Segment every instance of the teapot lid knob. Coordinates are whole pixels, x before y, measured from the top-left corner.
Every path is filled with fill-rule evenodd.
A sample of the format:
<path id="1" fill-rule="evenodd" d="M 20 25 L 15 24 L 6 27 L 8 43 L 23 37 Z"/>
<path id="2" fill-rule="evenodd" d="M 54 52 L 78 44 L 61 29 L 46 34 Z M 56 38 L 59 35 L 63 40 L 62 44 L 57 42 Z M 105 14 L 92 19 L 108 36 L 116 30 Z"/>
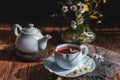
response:
<path id="1" fill-rule="evenodd" d="M 31 23 L 27 25 L 29 26 L 27 27 L 31 28 L 35 25 Z"/>
<path id="2" fill-rule="evenodd" d="M 29 23 L 27 27 L 22 29 L 22 32 L 26 34 L 35 34 L 39 32 L 40 30 L 34 27 L 34 24 L 30 23 Z"/>

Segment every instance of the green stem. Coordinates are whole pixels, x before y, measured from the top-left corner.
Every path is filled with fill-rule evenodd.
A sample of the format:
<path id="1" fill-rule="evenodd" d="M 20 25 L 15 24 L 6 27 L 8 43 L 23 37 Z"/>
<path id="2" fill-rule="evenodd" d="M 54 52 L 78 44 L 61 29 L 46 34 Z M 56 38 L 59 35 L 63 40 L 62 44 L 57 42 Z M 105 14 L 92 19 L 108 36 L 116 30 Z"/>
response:
<path id="1" fill-rule="evenodd" d="M 82 29 L 83 29 L 83 32 L 86 32 L 87 30 L 87 26 L 85 24 Z"/>
<path id="2" fill-rule="evenodd" d="M 87 31 L 86 30 L 84 25 L 83 28 L 83 32 Z"/>

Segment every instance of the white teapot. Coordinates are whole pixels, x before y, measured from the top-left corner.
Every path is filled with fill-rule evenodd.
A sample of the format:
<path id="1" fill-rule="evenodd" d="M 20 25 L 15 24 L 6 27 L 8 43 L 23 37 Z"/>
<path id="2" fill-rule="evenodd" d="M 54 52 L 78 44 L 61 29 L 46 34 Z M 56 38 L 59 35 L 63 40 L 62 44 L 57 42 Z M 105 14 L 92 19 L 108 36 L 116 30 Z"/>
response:
<path id="1" fill-rule="evenodd" d="M 24 28 L 22 28 L 19 24 L 15 24 L 14 27 L 14 32 L 17 37 L 15 43 L 17 49 L 22 52 L 30 54 L 36 54 L 40 52 L 38 51 L 45 50 L 47 45 L 47 41 L 52 38 L 52 36 L 48 34 L 44 36 L 43 35 L 39 29 L 34 27 L 34 24 L 28 24 L 28 26 Z M 21 32 L 18 32 L 18 28 L 19 30 Z"/>

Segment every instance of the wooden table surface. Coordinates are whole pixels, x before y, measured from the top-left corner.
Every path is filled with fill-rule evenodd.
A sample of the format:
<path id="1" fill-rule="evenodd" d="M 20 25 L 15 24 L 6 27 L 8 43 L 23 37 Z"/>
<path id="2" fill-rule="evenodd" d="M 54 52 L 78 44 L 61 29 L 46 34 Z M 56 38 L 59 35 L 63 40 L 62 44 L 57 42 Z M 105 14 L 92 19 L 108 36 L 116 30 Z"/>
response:
<path id="1" fill-rule="evenodd" d="M 16 57 L 15 52 L 14 44 L 16 37 L 14 34 L 13 28 L 13 24 L 5 23 L 0 23 L 0 80 L 64 80 L 64 79 L 59 77 L 45 69 L 43 65 L 44 61 L 32 62 L 27 62 L 21 61 Z M 112 25 L 111 25 L 106 28 L 101 28 L 96 27 L 92 29 L 96 34 L 97 35 L 96 40 L 92 43 L 91 44 L 106 48 L 116 52 L 120 53 L 120 29 L 119 27 L 115 28 L 109 28 L 114 26 Z M 66 25 L 63 25 L 59 24 L 55 25 L 54 22 L 51 22 L 51 23 L 47 25 L 43 25 L 35 23 L 35 27 L 36 26 L 41 30 L 43 34 L 45 34 L 49 33 L 53 38 L 49 40 L 47 46 L 48 52 L 48 56 L 50 56 L 53 52 L 56 46 L 57 45 L 63 43 L 61 40 L 60 36 L 61 32 L 68 28 Z M 112 78 L 108 80 L 120 80 L 120 73 L 118 73 Z M 25 25 L 27 25 L 26 23 Z M 117 26 L 119 26 L 118 24 Z M 115 25 L 114 27 L 116 27 Z"/>

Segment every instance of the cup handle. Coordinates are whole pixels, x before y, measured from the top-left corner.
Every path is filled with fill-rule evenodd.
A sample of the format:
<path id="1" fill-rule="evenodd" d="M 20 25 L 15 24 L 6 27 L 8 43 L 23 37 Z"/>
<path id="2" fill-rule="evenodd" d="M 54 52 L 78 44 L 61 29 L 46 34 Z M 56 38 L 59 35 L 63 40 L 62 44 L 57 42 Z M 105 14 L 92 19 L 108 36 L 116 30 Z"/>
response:
<path id="1" fill-rule="evenodd" d="M 80 45 L 80 48 L 82 52 L 83 57 L 87 55 L 88 53 L 88 47 L 84 45 Z M 84 52 L 83 50 L 84 47 Z"/>

